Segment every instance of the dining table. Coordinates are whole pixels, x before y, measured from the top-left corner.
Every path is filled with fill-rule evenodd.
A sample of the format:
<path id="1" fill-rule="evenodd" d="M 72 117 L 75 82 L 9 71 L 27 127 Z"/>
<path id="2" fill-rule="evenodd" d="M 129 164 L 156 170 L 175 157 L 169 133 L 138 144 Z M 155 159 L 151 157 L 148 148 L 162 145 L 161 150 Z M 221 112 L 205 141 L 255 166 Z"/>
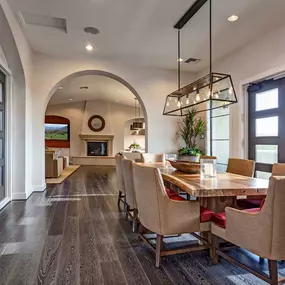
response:
<path id="1" fill-rule="evenodd" d="M 236 207 L 236 200 L 239 198 L 253 196 L 260 196 L 261 197 L 266 196 L 269 182 L 268 180 L 261 179 L 224 172 L 218 172 L 216 177 L 204 178 L 199 174 L 190 174 L 179 171 L 165 163 L 147 164 L 149 163 L 138 163 L 142 165 L 154 167 L 160 169 L 164 181 L 172 186 L 176 189 L 185 193 L 192 199 L 200 201 L 201 205 L 215 212 L 222 212 L 228 206 Z"/>

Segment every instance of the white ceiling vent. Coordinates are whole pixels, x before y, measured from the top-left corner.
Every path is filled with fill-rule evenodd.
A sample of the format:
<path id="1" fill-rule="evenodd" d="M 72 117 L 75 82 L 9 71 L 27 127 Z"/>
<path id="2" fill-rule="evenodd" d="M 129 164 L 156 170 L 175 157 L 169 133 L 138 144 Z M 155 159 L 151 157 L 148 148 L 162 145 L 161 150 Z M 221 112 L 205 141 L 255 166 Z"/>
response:
<path id="1" fill-rule="evenodd" d="M 25 25 L 29 24 L 30 25 L 34 25 L 46 27 L 50 27 L 58 29 L 67 33 L 67 23 L 66 19 L 41 15 L 23 12 L 19 12 L 19 17 L 24 26 Z"/>

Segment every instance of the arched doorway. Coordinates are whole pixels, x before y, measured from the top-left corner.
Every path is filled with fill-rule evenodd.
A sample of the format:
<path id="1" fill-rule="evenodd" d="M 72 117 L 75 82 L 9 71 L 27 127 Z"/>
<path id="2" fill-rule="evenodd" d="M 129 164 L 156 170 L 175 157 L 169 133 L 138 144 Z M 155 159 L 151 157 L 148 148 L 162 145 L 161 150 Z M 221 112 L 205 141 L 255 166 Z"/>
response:
<path id="1" fill-rule="evenodd" d="M 87 70 L 74 73 L 67 76 L 58 82 L 51 90 L 47 99 L 46 106 L 46 115 L 50 116 L 51 115 L 67 117 L 71 120 L 70 143 L 70 147 L 69 152 L 71 157 L 84 156 L 86 151 L 82 150 L 82 144 L 78 135 L 84 133 L 90 133 L 90 131 L 87 127 L 86 116 L 90 117 L 95 114 L 90 112 L 91 103 L 94 103 L 86 93 L 79 93 L 83 98 L 79 97 L 75 92 L 75 99 L 67 99 L 67 95 L 72 98 L 73 90 L 79 90 L 79 82 L 86 81 L 78 79 L 83 78 L 88 79 L 90 85 L 86 86 L 82 86 L 82 89 L 86 89 L 96 83 L 100 80 L 110 86 L 111 82 L 115 82 L 116 86 L 123 86 L 128 92 L 130 99 L 128 107 L 124 105 L 121 111 L 121 117 L 117 117 L 117 121 L 121 119 L 126 121 L 121 123 L 124 129 L 116 130 L 120 127 L 112 122 L 113 129 L 110 133 L 114 136 L 114 143 L 112 144 L 113 152 L 107 156 L 112 156 L 117 152 L 126 148 L 124 136 L 122 140 L 121 148 L 118 148 L 118 141 L 119 136 L 118 132 L 125 133 L 126 129 L 124 124 L 131 119 L 135 119 L 134 109 L 135 97 L 141 106 L 140 111 L 145 122 L 145 128 L 142 136 L 140 133 L 140 140 L 143 135 L 145 141 L 142 145 L 144 150 L 147 148 L 145 135 L 147 135 L 148 121 L 145 107 L 139 95 L 136 91 L 130 84 L 120 77 L 114 74 L 105 71 L 97 70 Z M 118 109 L 114 108 L 106 115 L 101 115 L 107 120 L 106 125 L 107 126 L 100 134 L 108 133 L 107 129 L 111 121 L 116 121 L 114 118 L 110 119 L 111 115 L 109 114 L 115 114 Z M 125 112 L 127 108 L 132 117 L 125 118 L 122 114 Z M 78 121 L 81 121 L 80 115 L 83 117 L 82 122 L 84 121 L 84 127 L 78 126 Z M 71 108 L 78 108 L 72 113 L 70 112 L 71 106 L 74 106 Z M 134 141 L 138 140 L 138 135 L 133 135 Z M 109 109 L 113 108 L 114 104 L 108 104 Z M 63 98 L 64 100 L 57 100 L 57 97 Z M 51 144 L 46 141 L 46 146 Z M 65 154 L 67 154 L 66 150 L 63 150 Z M 86 100 L 84 96 L 88 96 Z M 91 81 L 90 83 L 91 78 L 95 83 Z M 100 110 L 97 111 L 100 115 Z M 81 114 L 83 108 L 83 115 Z"/>

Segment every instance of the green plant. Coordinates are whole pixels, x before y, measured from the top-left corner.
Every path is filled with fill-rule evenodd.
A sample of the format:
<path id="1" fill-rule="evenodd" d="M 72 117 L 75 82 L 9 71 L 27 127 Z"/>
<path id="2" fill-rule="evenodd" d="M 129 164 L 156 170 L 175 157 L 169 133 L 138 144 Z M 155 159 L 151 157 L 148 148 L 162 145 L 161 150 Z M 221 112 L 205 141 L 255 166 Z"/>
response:
<path id="1" fill-rule="evenodd" d="M 141 146 L 135 142 L 133 142 L 129 147 L 129 149 L 132 149 L 137 150 L 141 149 Z"/>
<path id="2" fill-rule="evenodd" d="M 201 119 L 202 118 L 197 118 L 197 109 L 193 108 L 189 110 L 188 110 L 182 120 L 178 123 L 179 125 L 178 135 L 184 141 L 185 145 L 186 146 L 182 148 L 178 151 L 179 155 L 196 155 L 201 154 L 201 151 L 197 148 L 196 147 L 196 138 L 199 136 L 204 134 L 206 130 L 206 122 Z"/>

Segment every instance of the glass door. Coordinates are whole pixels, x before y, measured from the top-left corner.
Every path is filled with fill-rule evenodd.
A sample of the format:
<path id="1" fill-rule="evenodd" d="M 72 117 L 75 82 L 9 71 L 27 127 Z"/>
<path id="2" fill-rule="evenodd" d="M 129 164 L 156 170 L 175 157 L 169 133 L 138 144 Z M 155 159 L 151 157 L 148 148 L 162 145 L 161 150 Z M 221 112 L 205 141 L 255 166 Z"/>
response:
<path id="1" fill-rule="evenodd" d="M 0 72 L 0 201 L 6 197 L 5 188 L 5 137 L 5 76 L 4 74 Z"/>
<path id="2" fill-rule="evenodd" d="M 255 177 L 268 179 L 272 171 L 272 165 L 275 163 L 285 163 L 285 84 L 285 80 L 283 77 L 282 79 L 265 81 L 261 83 L 251 85 L 248 89 L 249 105 L 248 119 L 249 125 L 249 159 L 252 159 L 256 161 L 256 168 Z"/>

